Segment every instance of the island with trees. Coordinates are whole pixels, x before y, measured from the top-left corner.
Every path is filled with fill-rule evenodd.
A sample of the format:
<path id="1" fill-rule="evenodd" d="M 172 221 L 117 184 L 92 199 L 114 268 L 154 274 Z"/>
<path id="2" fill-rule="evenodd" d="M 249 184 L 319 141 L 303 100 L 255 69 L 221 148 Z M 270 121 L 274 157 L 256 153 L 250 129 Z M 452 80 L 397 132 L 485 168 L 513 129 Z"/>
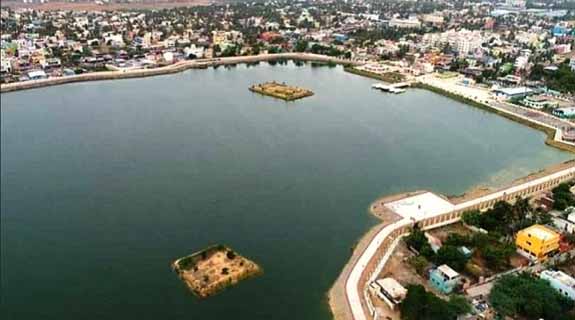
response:
<path id="1" fill-rule="evenodd" d="M 252 85 L 249 89 L 250 91 L 259 93 L 265 95 L 270 96 L 288 101 L 291 101 L 314 95 L 314 93 L 310 90 L 298 87 L 288 85 L 284 83 L 280 83 L 273 81 L 260 84 Z"/>
<path id="2" fill-rule="evenodd" d="M 202 298 L 206 298 L 240 282 L 242 280 L 262 274 L 263 270 L 254 262 L 238 254 L 233 250 L 226 246 L 222 245 L 215 245 L 190 255 L 176 260 L 172 265 L 173 269 L 196 296 Z"/>

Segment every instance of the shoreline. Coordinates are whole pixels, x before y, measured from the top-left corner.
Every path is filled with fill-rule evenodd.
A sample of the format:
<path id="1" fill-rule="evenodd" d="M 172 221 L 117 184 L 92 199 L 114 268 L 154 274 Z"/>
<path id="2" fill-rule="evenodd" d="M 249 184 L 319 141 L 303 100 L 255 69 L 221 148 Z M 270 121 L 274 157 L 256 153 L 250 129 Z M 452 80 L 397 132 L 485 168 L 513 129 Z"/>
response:
<path id="1" fill-rule="evenodd" d="M 537 123 L 533 120 L 530 120 L 510 112 L 505 112 L 486 104 L 452 93 L 440 88 L 427 84 L 419 82 L 414 82 L 412 85 L 413 88 L 417 88 L 427 90 L 435 93 L 478 108 L 498 115 L 513 121 L 527 126 L 540 131 L 546 134 L 545 144 L 568 152 L 575 153 L 575 145 L 566 143 L 557 139 L 558 129 L 541 123 Z"/>
<path id="2" fill-rule="evenodd" d="M 383 252 L 376 252 L 376 256 L 383 254 L 379 259 L 371 257 L 366 265 L 362 263 L 360 267 L 366 269 L 378 270 L 378 267 L 383 267 L 399 240 L 416 221 L 407 220 L 399 216 L 392 219 L 386 219 L 376 212 L 379 205 L 414 196 L 428 191 L 418 190 L 380 196 L 368 207 L 368 213 L 381 221 L 371 227 L 358 239 L 350 257 L 326 295 L 333 319 L 338 320 L 356 319 L 353 315 L 352 307 L 348 297 L 348 287 L 350 278 L 354 269 L 358 267 L 360 261 L 372 242 L 378 243 L 382 241 Z M 496 188 L 491 188 L 480 193 L 473 193 L 479 186 L 471 187 L 470 191 L 454 196 L 436 195 L 450 202 L 457 208 L 458 213 L 450 212 L 444 214 L 446 219 L 439 221 L 432 221 L 436 218 L 428 218 L 416 223 L 423 223 L 424 229 L 434 228 L 456 222 L 459 218 L 455 216 L 466 210 L 475 208 L 480 209 L 486 205 L 480 199 L 502 193 L 505 198 L 505 191 L 519 189 L 518 194 L 522 193 L 521 189 L 528 185 L 568 171 L 572 171 L 571 176 L 575 174 L 575 158 L 545 168 L 517 178 Z M 371 277 L 377 276 L 378 272 L 369 270 L 366 274 L 362 273 L 357 284 L 358 292 Z M 360 300 L 361 307 L 356 307 L 363 309 L 366 315 L 371 308 Z M 559 183 L 564 177 L 554 179 L 552 184 Z M 376 238 L 388 233 L 385 241 Z M 514 195 L 514 191 L 506 195 L 510 200 Z M 438 223 L 435 227 L 432 223 Z M 385 211 L 392 211 L 386 208 Z"/>
<path id="3" fill-rule="evenodd" d="M 378 205 L 393 199 L 399 199 L 421 193 L 421 191 L 387 195 L 379 197 L 370 204 L 368 210 L 371 215 L 382 221 L 371 227 L 358 239 L 347 262 L 326 294 L 331 313 L 334 320 L 354 319 L 354 312 L 348 296 L 348 282 L 352 274 L 352 270 L 356 268 L 359 261 L 368 249 L 369 245 L 376 240 L 377 236 L 388 227 L 393 229 L 392 225 L 397 224 L 397 220 L 386 221 L 375 210 Z M 419 81 L 414 81 L 412 87 L 430 91 L 458 101 L 504 117 L 508 119 L 543 132 L 546 136 L 545 144 L 567 152 L 575 153 L 575 145 L 566 143 L 561 140 L 561 129 L 523 117 L 519 115 L 499 109 L 493 106 L 477 101 Z M 531 173 L 526 176 L 517 178 L 496 188 L 486 188 L 480 185 L 476 185 L 459 195 L 447 196 L 440 196 L 457 205 L 495 193 L 499 191 L 518 186 L 565 169 L 573 166 L 575 159 L 572 159 Z M 348 70 L 358 71 L 351 68 L 344 68 L 350 73 L 374 79 L 383 80 L 383 79 L 359 72 L 352 72 Z M 360 299 L 358 308 L 369 311 L 369 307 Z M 392 243 L 388 253 L 381 258 L 384 266 L 386 258 L 393 250 Z M 362 274 L 357 284 L 359 289 L 364 275 Z M 396 242 L 402 237 L 398 236 L 392 242 Z M 396 231 L 407 227 L 399 226 Z M 360 267 L 366 268 L 367 264 Z"/>
<path id="4" fill-rule="evenodd" d="M 279 53 L 277 54 L 265 54 L 248 56 L 230 57 L 210 59 L 184 60 L 171 65 L 150 69 L 121 70 L 115 71 L 106 71 L 87 73 L 64 77 L 60 77 L 3 84 L 0 87 L 0 93 L 4 93 L 45 87 L 80 82 L 139 78 L 155 76 L 178 73 L 190 69 L 204 69 L 211 66 L 229 65 L 280 60 L 289 60 L 311 62 L 333 63 L 341 65 L 361 65 L 361 62 L 353 61 L 322 55 L 307 53 Z"/>

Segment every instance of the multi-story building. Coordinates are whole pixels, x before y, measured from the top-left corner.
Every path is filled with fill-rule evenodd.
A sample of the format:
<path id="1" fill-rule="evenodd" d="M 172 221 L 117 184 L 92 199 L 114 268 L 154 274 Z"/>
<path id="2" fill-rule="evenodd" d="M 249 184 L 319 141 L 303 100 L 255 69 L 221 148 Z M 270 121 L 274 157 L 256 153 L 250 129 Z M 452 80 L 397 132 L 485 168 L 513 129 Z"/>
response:
<path id="1" fill-rule="evenodd" d="M 539 261 L 547 259 L 550 255 L 558 251 L 559 245 L 560 235 L 554 231 L 542 225 L 536 224 L 519 231 L 516 238 L 516 244 L 518 252 L 527 257 L 533 260 L 539 260 Z"/>
<path id="2" fill-rule="evenodd" d="M 524 99 L 523 102 L 524 105 L 531 108 L 537 109 L 554 108 L 558 106 L 558 102 L 555 100 L 546 96 L 538 95 L 534 96 L 529 96 Z"/>
<path id="3" fill-rule="evenodd" d="M 461 278 L 459 273 L 454 270 L 450 267 L 448 265 L 444 264 L 430 271 L 429 281 L 430 285 L 439 291 L 444 294 L 448 294 L 452 292 L 460 283 Z"/>

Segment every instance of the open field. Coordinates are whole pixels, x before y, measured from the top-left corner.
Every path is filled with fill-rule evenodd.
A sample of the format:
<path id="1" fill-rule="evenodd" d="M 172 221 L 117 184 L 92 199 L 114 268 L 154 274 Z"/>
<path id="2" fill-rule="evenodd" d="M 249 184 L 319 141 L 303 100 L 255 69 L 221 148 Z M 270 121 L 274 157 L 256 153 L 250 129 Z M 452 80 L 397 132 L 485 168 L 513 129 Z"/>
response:
<path id="1" fill-rule="evenodd" d="M 288 101 L 291 101 L 314 95 L 314 93 L 310 90 L 298 87 L 293 86 L 289 86 L 284 83 L 278 83 L 274 81 L 254 85 L 249 88 L 250 91 L 259 93 L 265 95 L 270 96 Z"/>
<path id="2" fill-rule="evenodd" d="M 198 297 L 205 298 L 215 294 L 230 286 L 233 286 L 242 280 L 262 273 L 261 268 L 253 262 L 239 255 L 229 248 L 222 245 L 215 245 L 193 254 L 176 260 L 173 264 L 173 268 L 178 274 L 192 292 Z"/>

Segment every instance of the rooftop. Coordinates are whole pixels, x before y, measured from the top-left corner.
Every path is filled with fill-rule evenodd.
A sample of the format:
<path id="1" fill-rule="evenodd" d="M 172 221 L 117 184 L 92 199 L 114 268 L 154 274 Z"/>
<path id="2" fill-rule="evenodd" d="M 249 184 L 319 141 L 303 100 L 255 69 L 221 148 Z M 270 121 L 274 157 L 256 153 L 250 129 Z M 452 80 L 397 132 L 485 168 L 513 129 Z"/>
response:
<path id="1" fill-rule="evenodd" d="M 405 218 L 410 218 L 418 220 L 429 217 L 431 217 L 452 211 L 454 207 L 454 205 L 448 201 L 430 192 L 426 192 L 421 194 L 395 201 L 385 204 L 386 207 Z"/>
<path id="2" fill-rule="evenodd" d="M 459 276 L 459 273 L 454 270 L 450 267 L 447 265 L 445 264 L 440 266 L 436 269 L 438 270 L 445 275 L 450 279 L 452 279 Z"/>
<path id="3" fill-rule="evenodd" d="M 380 279 L 375 282 L 382 288 L 382 290 L 389 294 L 392 298 L 396 299 L 400 299 L 404 297 L 407 293 L 407 289 L 402 286 L 399 282 L 392 278 L 383 278 L 385 279 Z"/>
<path id="4" fill-rule="evenodd" d="M 514 95 L 531 93 L 533 90 L 529 88 L 525 87 L 515 87 L 513 88 L 500 88 L 493 91 L 495 91 L 500 92 L 507 95 Z"/>
<path id="5" fill-rule="evenodd" d="M 574 288 L 575 288 L 575 279 L 562 271 L 545 270 L 541 273 L 541 277 L 554 279 L 563 284 L 569 287 Z"/>
<path id="6" fill-rule="evenodd" d="M 520 231 L 518 232 L 525 233 L 531 235 L 536 238 L 543 239 L 548 239 L 559 236 L 558 235 L 558 234 L 552 230 L 542 225 L 540 225 L 536 224 L 531 226 Z"/>

